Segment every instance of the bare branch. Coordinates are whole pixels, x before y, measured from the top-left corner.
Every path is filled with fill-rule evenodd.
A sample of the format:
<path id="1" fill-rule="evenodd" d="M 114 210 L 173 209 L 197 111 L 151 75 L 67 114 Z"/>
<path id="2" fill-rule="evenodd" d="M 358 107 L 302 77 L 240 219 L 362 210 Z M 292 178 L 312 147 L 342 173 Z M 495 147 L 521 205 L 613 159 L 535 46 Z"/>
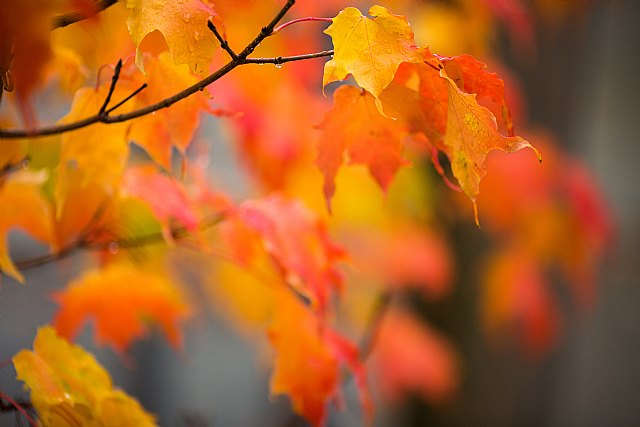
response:
<path id="1" fill-rule="evenodd" d="M 119 102 L 114 106 L 106 110 L 105 112 L 107 115 L 121 106 L 134 97 L 138 94 L 148 86 L 146 82 L 121 101 Z"/>
<path id="2" fill-rule="evenodd" d="M 249 58 L 245 60 L 245 63 L 250 64 L 274 64 L 279 65 L 284 63 L 297 61 L 330 56 L 334 54 L 334 50 L 328 50 L 326 51 L 321 51 L 316 53 L 291 56 L 280 57 L 270 58 Z"/>
<path id="3" fill-rule="evenodd" d="M 30 402 L 25 401 L 18 399 L 14 399 L 8 395 L 0 391 L 0 413 L 5 412 L 16 411 L 23 415 L 28 422 L 30 426 L 35 427 L 39 425 L 29 413 L 31 411 L 33 411 L 33 407 Z"/>
<path id="4" fill-rule="evenodd" d="M 21 271 L 43 265 L 63 259 L 69 256 L 78 250 L 82 249 L 95 250 L 107 250 L 113 247 L 121 249 L 131 249 L 146 246 L 151 244 L 163 242 L 164 238 L 163 233 L 156 233 L 100 242 L 91 242 L 90 237 L 96 230 L 100 230 L 96 227 L 99 217 L 103 214 L 97 211 L 93 218 L 81 232 L 76 240 L 58 250 L 57 252 L 26 260 L 16 262 L 15 265 L 17 269 Z M 218 224 L 226 218 L 226 213 L 220 213 L 201 223 L 199 230 L 203 231 L 212 227 Z M 179 240 L 188 237 L 192 232 L 185 227 L 176 227 L 169 233 L 174 240 Z"/>
<path id="5" fill-rule="evenodd" d="M 96 0 L 95 3 L 95 14 L 87 15 L 82 14 L 78 13 L 73 13 L 61 15 L 54 18 L 53 25 L 54 28 L 58 28 L 65 27 L 72 24 L 89 18 L 102 11 L 115 4 L 119 0 Z"/>
<path id="6" fill-rule="evenodd" d="M 128 121 L 168 107 L 197 92 L 204 90 L 207 86 L 221 78 L 238 66 L 250 63 L 282 63 L 330 55 L 329 50 L 318 54 L 291 56 L 293 57 L 265 58 L 259 61 L 252 61 L 247 58 L 264 39 L 273 33 L 273 29 L 295 3 L 295 0 L 288 0 L 287 2 L 267 26 L 262 28 L 259 34 L 232 60 L 210 75 L 191 86 L 157 103 L 123 114 L 112 116 L 108 114 L 98 112 L 97 114 L 75 122 L 32 130 L 21 129 L 17 130 L 13 129 L 5 130 L 0 129 L 0 138 L 12 139 L 30 137 L 39 137 L 64 133 L 98 123 L 110 124 Z"/>
<path id="7" fill-rule="evenodd" d="M 233 51 L 226 40 L 222 36 L 217 29 L 214 23 L 210 19 L 207 24 L 209 29 L 211 30 L 219 42 L 222 48 L 228 53 L 232 60 L 236 60 L 238 55 Z"/>
<path id="8" fill-rule="evenodd" d="M 120 59 L 117 63 L 115 67 L 114 72 L 109 90 L 105 99 L 98 113 L 99 116 L 107 116 L 106 111 L 107 108 L 117 84 L 122 66 L 122 60 Z"/>

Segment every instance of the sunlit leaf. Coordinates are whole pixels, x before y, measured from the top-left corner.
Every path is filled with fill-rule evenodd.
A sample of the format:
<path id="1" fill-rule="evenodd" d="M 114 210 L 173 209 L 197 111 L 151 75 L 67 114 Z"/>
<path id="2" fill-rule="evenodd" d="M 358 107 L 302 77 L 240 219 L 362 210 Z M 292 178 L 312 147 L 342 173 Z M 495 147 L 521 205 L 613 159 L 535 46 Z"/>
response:
<path id="1" fill-rule="evenodd" d="M 139 402 L 118 389 L 113 388 L 112 381 L 107 371 L 97 362 L 93 356 L 80 347 L 69 343 L 56 335 L 55 330 L 48 325 L 39 329 L 35 339 L 33 351 L 22 350 L 12 360 L 17 373 L 17 379 L 23 381 L 31 391 L 30 399 L 36 410 L 40 419 L 45 426 L 118 426 L 136 425 L 142 427 L 155 425 L 154 417 L 143 410 Z"/>

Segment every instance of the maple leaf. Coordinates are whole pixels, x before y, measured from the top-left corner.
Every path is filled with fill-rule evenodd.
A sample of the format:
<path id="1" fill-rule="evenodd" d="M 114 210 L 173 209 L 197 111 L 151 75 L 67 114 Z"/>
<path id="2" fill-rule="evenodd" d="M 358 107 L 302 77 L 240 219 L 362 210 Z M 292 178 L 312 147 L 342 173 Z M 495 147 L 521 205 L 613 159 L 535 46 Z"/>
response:
<path id="1" fill-rule="evenodd" d="M 163 36 L 176 65 L 187 64 L 193 73 L 203 74 L 207 71 L 217 45 L 217 41 L 212 33 L 207 30 L 207 21 L 214 20 L 217 28 L 223 28 L 218 16 L 207 0 L 166 1 L 162 0 L 126 0 L 126 7 L 131 10 L 127 22 L 130 34 L 136 46 L 136 63 L 139 68 L 144 71 L 143 57 L 140 45 L 145 37 L 157 29 Z"/>
<path id="2" fill-rule="evenodd" d="M 332 37 L 335 52 L 333 58 L 325 64 L 323 80 L 323 87 L 332 82 L 345 79 L 350 73 L 358 84 L 369 92 L 376 98 L 376 106 L 382 111 L 377 98 L 393 79 L 399 65 L 403 62 L 419 62 L 423 58 L 414 42 L 414 35 L 405 17 L 392 14 L 385 8 L 381 6 L 373 6 L 369 11 L 370 18 L 362 15 L 358 9 L 351 7 L 346 8 L 334 18 L 332 23 L 324 32 Z"/>
<path id="3" fill-rule="evenodd" d="M 367 388 L 364 367 L 359 360 L 358 352 L 355 346 L 320 322 L 314 314 L 286 291 L 280 290 L 276 294 L 274 317 L 268 332 L 269 339 L 277 352 L 270 388 L 272 394 L 288 394 L 292 402 L 294 411 L 302 415 L 314 426 L 324 425 L 326 419 L 328 403 L 336 398 L 341 378 L 340 365 L 344 363 L 352 370 L 358 384 L 365 417 L 371 417 L 371 406 Z"/>
<path id="4" fill-rule="evenodd" d="M 133 340 L 144 335 L 146 331 L 145 321 L 151 320 L 162 329 L 170 343 L 175 347 L 181 347 L 182 337 L 177 325 L 189 315 L 190 310 L 178 288 L 161 272 L 151 271 L 126 263 L 117 263 L 100 270 L 86 272 L 82 277 L 70 283 L 63 292 L 57 293 L 54 297 L 61 307 L 54 319 L 54 325 L 61 335 L 71 340 L 78 332 L 80 327 L 91 317 L 95 320 L 96 339 L 98 343 L 108 343 L 117 351 L 124 352 Z"/>
<path id="5" fill-rule="evenodd" d="M 443 69 L 439 73 L 448 82 L 449 104 L 447 119 L 447 130 L 444 141 L 451 163 L 452 171 L 466 195 L 473 201 L 476 223 L 479 223 L 477 212 L 476 199 L 479 193 L 479 182 L 486 173 L 484 162 L 487 156 L 491 151 L 498 150 L 509 152 L 514 152 L 526 147 L 532 148 L 541 162 L 541 157 L 538 151 L 527 141 L 519 136 L 511 137 L 505 137 L 498 132 L 495 116 L 486 108 L 478 104 L 476 100 L 476 94 L 468 94 L 462 91 Z"/>
<path id="6" fill-rule="evenodd" d="M 91 184 L 95 185 L 108 194 L 113 194 L 121 179 L 129 152 L 129 148 L 126 136 L 128 123 L 115 123 L 110 125 L 96 124 L 62 134 L 61 141 L 60 163 L 54 193 L 56 201 L 56 215 L 60 216 L 69 188 L 69 169 L 73 168 L 78 170 L 81 189 L 85 188 Z M 69 113 L 60 120 L 61 124 L 73 122 L 96 114 L 101 109 L 108 92 L 108 85 L 103 85 L 98 88 L 86 87 L 79 89 L 76 93 Z M 116 87 L 112 99 L 125 99 L 129 94 L 128 89 Z M 126 104 L 121 107 L 123 113 L 129 112 L 132 107 Z"/>
<path id="7" fill-rule="evenodd" d="M 142 427 L 155 426 L 154 416 L 144 411 L 139 402 L 120 390 L 114 388 L 109 374 L 95 359 L 92 355 L 79 346 L 73 345 L 58 336 L 51 326 L 40 327 L 34 342 L 33 351 L 22 350 L 12 359 L 17 375 L 17 379 L 23 381 L 31 391 L 30 399 L 43 425 L 50 426 L 108 425 L 115 426 L 135 425 Z"/>
<path id="8" fill-rule="evenodd" d="M 535 257 L 522 248 L 510 247 L 493 256 L 488 265 L 484 282 L 485 284 L 482 306 L 483 325 L 486 333 L 492 338 L 496 338 L 501 332 L 510 331 L 515 327 L 518 339 L 526 346 L 529 355 L 539 356 L 547 351 L 557 337 L 560 318 L 557 305 Z"/>
<path id="9" fill-rule="evenodd" d="M 53 228 L 51 210 L 50 205 L 43 196 L 41 189 L 43 178 L 42 174 L 24 171 L 12 175 L 0 189 L 0 270 L 20 282 L 24 282 L 24 277 L 16 268 L 9 256 L 7 244 L 7 233 L 11 230 L 17 228 L 21 229 L 33 237 L 43 242 L 50 242 Z"/>
<path id="10" fill-rule="evenodd" d="M 148 152 L 152 159 L 167 170 L 171 170 L 171 160 L 172 148 L 175 147 L 183 157 L 200 122 L 200 113 L 208 108 L 207 99 L 203 93 L 198 92 L 176 104 L 169 109 L 164 109 L 142 117 L 132 122 L 128 136 Z M 145 56 L 147 89 L 136 96 L 136 108 L 141 108 L 162 101 L 183 89 L 194 84 L 197 80 L 185 65 L 178 67 L 171 62 L 171 56 L 164 51 L 156 58 L 149 55 Z M 137 79 L 137 86 L 143 83 Z"/>
<path id="11" fill-rule="evenodd" d="M 444 67 L 448 76 L 457 84 L 460 89 L 467 93 L 473 93 L 477 94 L 477 99 L 480 104 L 488 108 L 497 117 L 501 117 L 509 136 L 514 136 L 514 131 L 510 113 L 507 107 L 505 99 L 505 88 L 504 81 L 495 73 L 486 71 L 487 65 L 479 61 L 470 55 L 461 55 L 452 57 L 438 56 Z"/>
<path id="12" fill-rule="evenodd" d="M 407 312 L 399 309 L 392 309 L 386 313 L 378 333 L 373 355 L 376 368 L 381 381 L 381 387 L 385 394 L 392 400 L 397 400 L 408 392 L 417 392 L 427 400 L 433 402 L 441 402 L 451 397 L 459 384 L 459 375 L 458 358 L 451 346 L 446 340 L 430 327 Z"/>
<path id="13" fill-rule="evenodd" d="M 178 219 L 189 231 L 197 231 L 199 220 L 195 206 L 184 188 L 175 180 L 158 172 L 152 167 L 139 167 L 128 169 L 124 176 L 122 189 L 127 196 L 143 200 L 151 209 L 156 217 L 162 224 L 165 240 L 172 241 L 170 219 Z"/>
<path id="14" fill-rule="evenodd" d="M 392 229 L 387 231 L 375 230 L 368 230 L 357 237 L 356 246 L 350 247 L 354 260 L 358 266 L 372 278 L 382 281 L 385 285 L 395 288 L 411 287 L 421 290 L 427 298 L 437 299 L 447 294 L 451 290 L 453 272 L 452 257 L 448 248 L 441 237 L 420 227 L 409 224 L 404 224 L 396 220 Z"/>
<path id="15" fill-rule="evenodd" d="M 342 86 L 334 92 L 334 104 L 331 110 L 327 112 L 322 122 L 318 126 L 322 133 L 318 148 L 316 163 L 324 175 L 324 192 L 329 210 L 331 199 L 335 192 L 335 177 L 342 164 L 345 151 L 349 154 L 351 163 L 363 164 L 367 165 L 371 174 L 385 192 L 397 170 L 408 163 L 402 156 L 403 142 L 408 132 L 403 122 L 384 117 L 376 108 L 374 96 L 351 86 Z"/>
<path id="16" fill-rule="evenodd" d="M 261 200 L 250 200 L 243 203 L 238 209 L 239 218 L 251 229 L 257 232 L 262 239 L 264 247 L 282 269 L 286 281 L 311 299 L 320 311 L 324 310 L 333 291 L 341 289 L 343 279 L 336 266 L 337 262 L 345 258 L 345 253 L 343 249 L 330 240 L 325 224 L 316 214 L 304 206 L 300 201 L 287 199 L 277 193 Z"/>

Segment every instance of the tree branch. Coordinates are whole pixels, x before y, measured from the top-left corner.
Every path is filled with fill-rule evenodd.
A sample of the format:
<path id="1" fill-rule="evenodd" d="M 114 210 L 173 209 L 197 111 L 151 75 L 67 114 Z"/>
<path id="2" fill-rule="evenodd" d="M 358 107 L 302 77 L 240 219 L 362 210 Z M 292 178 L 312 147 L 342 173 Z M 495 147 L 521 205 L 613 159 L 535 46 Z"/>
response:
<path id="1" fill-rule="evenodd" d="M 219 42 L 222 48 L 228 53 L 232 60 L 236 60 L 238 55 L 233 51 L 226 40 L 222 36 L 217 29 L 214 23 L 210 19 L 207 24 L 209 29 L 211 30 Z"/>
<path id="2" fill-rule="evenodd" d="M 83 14 L 79 13 L 71 13 L 58 16 L 54 18 L 53 25 L 54 28 L 60 28 L 65 27 L 72 24 L 89 18 L 102 11 L 115 4 L 119 0 L 96 0 L 95 3 L 95 13 L 88 15 Z"/>
<path id="3" fill-rule="evenodd" d="M 8 163 L 1 167 L 0 168 L 0 183 L 10 174 L 19 170 L 23 169 L 27 165 L 29 161 L 29 157 L 25 157 L 18 161 L 12 163 Z"/>
<path id="4" fill-rule="evenodd" d="M 94 219 L 103 214 L 96 213 L 93 220 L 89 222 L 85 228 L 86 231 L 81 232 L 76 240 L 63 247 L 56 252 L 30 259 L 16 262 L 15 265 L 17 269 L 21 271 L 53 262 L 66 258 L 76 251 L 81 249 L 96 250 L 106 250 L 111 248 L 124 249 L 131 249 L 161 242 L 165 239 L 162 233 L 155 233 L 114 240 L 103 242 L 91 242 L 89 238 L 97 229 L 93 227 L 99 219 Z M 226 217 L 226 213 L 220 213 L 203 222 L 199 227 L 200 232 L 212 227 L 223 221 Z M 169 232 L 173 239 L 178 240 L 185 238 L 192 233 L 185 227 L 176 227 Z"/>
<path id="5" fill-rule="evenodd" d="M 35 427 L 39 425 L 29 413 L 31 411 L 33 411 L 33 407 L 30 402 L 25 401 L 17 399 L 14 399 L 8 395 L 0 391 L 0 413 L 7 412 L 16 411 L 23 415 L 28 422 L 30 426 Z"/>
<path id="6" fill-rule="evenodd" d="M 334 54 L 334 50 L 327 50 L 309 54 L 304 54 L 300 55 L 270 58 L 247 58 L 244 63 L 249 64 L 274 64 L 279 65 L 284 63 L 317 58 L 330 56 Z"/>
<path id="7" fill-rule="evenodd" d="M 271 58 L 261 58 L 251 59 L 247 58 L 264 39 L 273 34 L 274 28 L 291 7 L 295 4 L 295 0 L 288 0 L 267 26 L 263 27 L 258 35 L 232 60 L 210 75 L 191 86 L 174 95 L 154 104 L 123 114 L 111 116 L 106 112 L 99 112 L 92 116 L 70 123 L 32 130 L 20 129 L 0 130 L 0 138 L 12 139 L 30 137 L 40 137 L 64 133 L 98 123 L 107 124 L 125 122 L 151 113 L 168 107 L 197 92 L 204 90 L 207 86 L 221 78 L 238 66 L 250 63 L 272 63 L 277 64 L 332 55 L 332 51 L 325 51 L 313 54 Z"/>

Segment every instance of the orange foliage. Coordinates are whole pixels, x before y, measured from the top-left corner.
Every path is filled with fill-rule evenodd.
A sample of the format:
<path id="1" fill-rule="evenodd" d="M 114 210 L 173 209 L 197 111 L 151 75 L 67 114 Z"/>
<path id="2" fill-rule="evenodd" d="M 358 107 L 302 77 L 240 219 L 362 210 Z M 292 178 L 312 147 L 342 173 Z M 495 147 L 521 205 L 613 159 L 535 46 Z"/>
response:
<path id="1" fill-rule="evenodd" d="M 92 2 L 76 0 L 0 1 L 0 92 L 15 90 L 7 99 L 18 113 L 1 111 L 2 136 L 16 137 L 15 116 L 21 116 L 27 137 L 0 140 L 0 272 L 22 282 L 21 265 L 36 265 L 69 256 L 75 249 L 98 249 L 100 262 L 53 296 L 60 306 L 53 322 L 60 335 L 71 340 L 90 319 L 94 322 L 96 340 L 122 354 L 153 325 L 161 329 L 173 347 L 182 348 L 182 324 L 195 311 L 166 264 L 173 254 L 184 258 L 182 276 L 199 276 L 216 310 L 221 303 L 266 335 L 275 351 L 270 393 L 288 395 L 294 411 L 315 425 L 325 425 L 332 403 L 341 404 L 341 386 L 349 375 L 357 385 L 365 424 L 373 421 L 373 409 L 364 361 L 371 349 L 383 396 L 398 401 L 405 393 L 416 393 L 434 404 L 452 398 L 461 379 L 460 364 L 453 346 L 433 328 L 394 305 L 379 312 L 372 302 L 382 295 L 408 294 L 434 302 L 452 294 L 455 251 L 446 235 L 451 219 L 449 193 L 438 190 L 434 178 L 415 171 L 430 160 L 445 181 L 480 206 L 485 230 L 498 248 L 486 257 L 481 322 L 490 335 L 514 330 L 531 354 L 544 354 L 557 335 L 562 319 L 545 273 L 556 268 L 564 274 L 577 301 L 586 308 L 594 303 L 596 269 L 613 235 L 610 217 L 586 170 L 535 134 L 530 139 L 546 158 L 541 166 L 530 153 L 512 153 L 533 145 L 516 133 L 509 106 L 514 87 L 460 47 L 485 57 L 496 20 L 519 22 L 511 31 L 516 42 L 531 46 L 530 20 L 523 7 L 489 2 L 461 2 L 445 7 L 436 2 L 386 1 L 396 11 L 415 15 L 417 36 L 406 18 L 376 4 L 365 14 L 339 0 L 298 2 L 242 0 L 232 2 L 137 0 L 118 2 L 96 16 Z M 32 351 L 22 350 L 13 360 L 19 380 L 25 381 L 42 424 L 151 425 L 155 422 L 133 399 L 112 387 L 110 376 L 85 351 L 56 336 L 52 327 L 40 329 Z M 231 140 L 257 184 L 250 189 L 251 197 L 234 203 L 209 182 L 207 162 L 217 151 L 190 158 L 207 134 L 198 134 L 204 112 L 222 117 L 220 137 Z M 56 125 L 82 124 L 72 131 L 40 130 L 28 99 L 46 86 L 45 94 L 74 92 L 69 109 Z M 8 234 L 17 229 L 50 246 L 52 253 L 25 263 L 13 262 L 8 246 Z M 373 339 L 371 348 L 361 349 L 337 329 L 350 326 Z M 287 23 L 268 21 L 285 5 L 292 6 Z M 329 100 L 321 92 L 352 76 L 354 82 L 337 87 Z M 51 33 L 61 18 L 82 21 Z M 190 94 L 174 103 L 182 91 L 190 87 Z M 176 152 L 183 166 L 175 172 Z M 145 153 L 130 149 L 136 143 Z"/>

